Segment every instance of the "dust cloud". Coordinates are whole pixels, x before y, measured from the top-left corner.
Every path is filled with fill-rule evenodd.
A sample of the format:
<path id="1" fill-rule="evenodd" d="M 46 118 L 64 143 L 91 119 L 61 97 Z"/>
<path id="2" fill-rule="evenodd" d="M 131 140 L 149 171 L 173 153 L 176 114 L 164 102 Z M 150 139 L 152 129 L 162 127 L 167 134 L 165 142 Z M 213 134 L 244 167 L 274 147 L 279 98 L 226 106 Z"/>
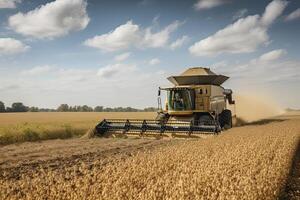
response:
<path id="1" fill-rule="evenodd" d="M 249 93 L 255 95 L 239 94 L 234 95 L 234 99 L 236 103 L 235 110 L 233 106 L 230 107 L 234 114 L 234 110 L 237 117 L 242 119 L 248 122 L 251 122 L 276 116 L 284 113 L 284 109 L 283 109 L 277 104 L 275 100 L 270 97 L 266 95 L 262 95 L 255 93 Z"/>

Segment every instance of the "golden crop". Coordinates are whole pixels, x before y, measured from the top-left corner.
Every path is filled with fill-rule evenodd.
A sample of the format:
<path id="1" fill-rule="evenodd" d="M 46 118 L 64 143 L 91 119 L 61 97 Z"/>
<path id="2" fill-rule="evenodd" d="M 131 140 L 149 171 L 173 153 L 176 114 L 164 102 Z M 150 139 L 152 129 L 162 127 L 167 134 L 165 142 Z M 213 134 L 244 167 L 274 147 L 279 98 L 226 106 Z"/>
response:
<path id="1" fill-rule="evenodd" d="M 300 131 L 299 120 L 290 120 L 283 122 L 270 124 L 262 126 L 251 126 L 235 128 L 220 135 L 205 139 L 185 140 L 149 151 L 141 151 L 124 159 L 109 160 L 105 163 L 105 158 L 99 158 L 90 163 L 83 162 L 77 165 L 65 167 L 59 170 L 50 168 L 34 168 L 30 173 L 22 174 L 19 179 L 0 178 L 0 199 L 124 199 L 252 199 L 276 199 L 283 189 L 289 172 L 293 155 L 299 141 Z"/>
<path id="2" fill-rule="evenodd" d="M 33 113 L 27 112 L 29 113 L 0 113 L 0 144 L 9 144 L 18 142 L 31 141 L 35 141 L 51 139 L 62 139 L 85 135 L 84 134 L 91 128 L 94 127 L 96 123 L 101 121 L 104 117 L 107 118 L 153 118 L 155 115 L 155 113 L 147 112 L 123 112 L 117 113 L 113 112 L 109 113 L 99 112 L 44 112 Z"/>

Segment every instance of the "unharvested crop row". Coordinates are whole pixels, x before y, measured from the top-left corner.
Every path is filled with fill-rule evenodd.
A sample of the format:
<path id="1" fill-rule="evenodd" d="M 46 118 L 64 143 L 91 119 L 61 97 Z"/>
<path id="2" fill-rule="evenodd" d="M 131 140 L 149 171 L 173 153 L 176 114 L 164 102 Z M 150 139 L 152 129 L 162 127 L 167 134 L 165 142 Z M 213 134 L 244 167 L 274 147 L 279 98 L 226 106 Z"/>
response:
<path id="1" fill-rule="evenodd" d="M 221 135 L 206 139 L 192 140 L 147 152 L 141 152 L 124 160 L 120 160 L 110 163 L 105 166 L 97 165 L 97 160 L 92 168 L 84 164 L 66 169 L 64 173 L 50 170 L 39 170 L 32 176 L 24 176 L 19 180 L 0 180 L 0 198 L 24 199 L 41 198 L 47 197 L 53 199 L 276 199 L 284 187 L 290 166 L 292 157 L 299 139 L 300 128 L 297 121 L 293 120 L 259 127 L 255 126 L 236 128 Z"/>
<path id="2" fill-rule="evenodd" d="M 8 126 L 0 127 L 0 145 L 4 145 L 8 144 L 24 142 L 29 141 L 35 141 L 53 139 L 64 139 L 74 137 L 78 137 L 84 135 L 88 129 L 96 123 L 82 123 L 66 124 L 58 123 L 42 124 L 26 123 L 22 123 L 24 124 L 12 125 Z"/>
<path id="3" fill-rule="evenodd" d="M 24 142 L 29 141 L 35 141 L 53 139 L 63 139 L 80 136 L 84 135 L 90 128 L 94 127 L 96 123 L 101 121 L 104 117 L 111 118 L 149 118 L 153 118 L 155 113 L 147 112 L 128 113 L 124 112 L 119 113 L 115 112 L 107 113 L 99 113 L 95 112 L 89 113 L 90 112 L 85 113 L 55 112 L 48 112 L 44 113 L 40 112 L 41 113 L 0 113 L 0 145 L 4 145 L 8 144 Z"/>

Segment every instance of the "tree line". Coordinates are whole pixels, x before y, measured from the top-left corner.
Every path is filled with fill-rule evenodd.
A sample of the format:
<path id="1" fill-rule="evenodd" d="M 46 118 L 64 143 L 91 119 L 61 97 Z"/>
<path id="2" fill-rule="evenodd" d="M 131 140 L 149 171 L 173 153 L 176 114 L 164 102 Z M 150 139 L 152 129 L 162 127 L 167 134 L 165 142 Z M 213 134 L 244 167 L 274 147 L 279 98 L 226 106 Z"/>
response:
<path id="1" fill-rule="evenodd" d="M 4 103 L 0 100 L 0 113 L 9 112 L 144 112 L 153 112 L 157 111 L 157 109 L 153 107 L 149 107 L 142 109 L 138 109 L 130 107 L 114 107 L 114 108 L 99 106 L 93 107 L 95 108 L 85 105 L 82 106 L 78 105 L 74 106 L 70 106 L 67 104 L 62 104 L 56 109 L 32 107 L 27 106 L 20 102 L 13 103 L 10 107 L 6 107 Z"/>

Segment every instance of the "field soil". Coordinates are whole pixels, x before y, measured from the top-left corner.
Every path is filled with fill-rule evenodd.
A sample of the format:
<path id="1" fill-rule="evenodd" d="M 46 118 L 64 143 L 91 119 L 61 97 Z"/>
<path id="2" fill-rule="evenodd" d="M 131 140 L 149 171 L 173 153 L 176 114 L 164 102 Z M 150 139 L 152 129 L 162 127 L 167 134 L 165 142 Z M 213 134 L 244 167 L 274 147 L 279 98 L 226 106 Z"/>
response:
<path id="1" fill-rule="evenodd" d="M 231 129 L 219 135 L 201 139 L 163 139 L 159 140 L 146 138 L 136 139 L 106 138 L 54 140 L 0 146 L 0 199 L 144 199 L 296 199 L 300 199 L 299 149 L 300 133 L 300 118 L 299 113 L 294 113 L 257 123 Z"/>
<path id="2" fill-rule="evenodd" d="M 149 150 L 159 146 L 174 144 L 180 142 L 179 140 L 169 140 L 171 139 L 157 140 L 144 138 L 144 139 L 129 138 L 125 139 L 119 138 L 95 138 L 91 139 L 83 138 L 74 138 L 76 139 L 60 140 L 50 140 L 33 143 L 31 142 L 27 142 L 20 144 L 7 145 L 0 148 L 0 178 L 7 176 L 18 179 L 22 174 L 26 175 L 27 172 L 32 172 L 37 166 L 45 168 L 51 168 L 55 169 L 62 168 L 83 162 L 91 164 L 93 161 L 110 159 L 113 157 L 123 157 L 130 156 L 134 153 L 141 150 Z"/>

